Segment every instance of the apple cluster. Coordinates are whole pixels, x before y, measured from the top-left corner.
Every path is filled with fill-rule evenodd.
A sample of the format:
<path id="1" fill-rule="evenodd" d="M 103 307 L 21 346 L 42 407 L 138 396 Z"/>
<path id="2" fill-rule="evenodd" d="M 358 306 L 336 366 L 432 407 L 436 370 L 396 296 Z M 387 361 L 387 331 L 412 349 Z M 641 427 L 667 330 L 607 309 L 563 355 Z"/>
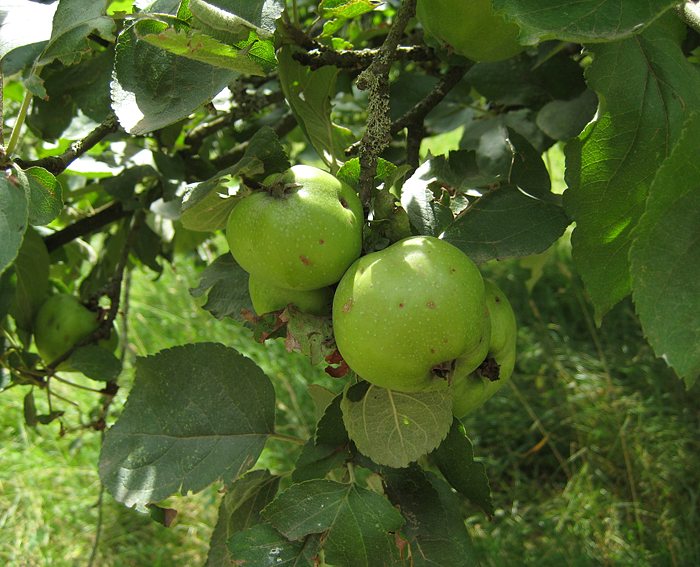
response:
<path id="1" fill-rule="evenodd" d="M 404 392 L 418 392 L 451 385 L 454 392 L 453 413 L 460 417 L 484 403 L 510 378 L 515 360 L 516 323 L 514 313 L 505 295 L 493 282 L 485 281 L 473 261 L 455 246 L 432 236 L 410 236 L 384 249 L 361 256 L 363 220 L 362 206 L 355 190 L 328 173 L 310 166 L 297 165 L 264 181 L 262 189 L 242 198 L 232 211 L 228 221 L 226 235 L 233 258 L 249 273 L 249 290 L 254 309 L 258 315 L 283 309 L 292 304 L 302 311 L 319 315 L 332 314 L 334 336 L 339 353 L 356 375 L 376 386 Z"/>

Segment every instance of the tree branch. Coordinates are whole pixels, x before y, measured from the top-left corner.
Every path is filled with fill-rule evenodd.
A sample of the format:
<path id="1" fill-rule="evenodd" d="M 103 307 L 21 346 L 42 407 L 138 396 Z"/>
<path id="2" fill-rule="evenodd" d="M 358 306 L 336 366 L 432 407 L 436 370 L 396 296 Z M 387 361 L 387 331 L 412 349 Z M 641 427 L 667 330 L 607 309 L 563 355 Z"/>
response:
<path id="1" fill-rule="evenodd" d="M 49 235 L 44 238 L 44 242 L 49 252 L 55 250 L 77 238 L 94 232 L 113 222 L 131 215 L 134 211 L 128 211 L 124 210 L 121 202 L 113 202 L 99 209 L 92 215 L 79 220 L 61 230 Z"/>
<path id="2" fill-rule="evenodd" d="M 97 144 L 105 137 L 109 134 L 118 131 L 119 125 L 115 114 L 110 114 L 103 123 L 96 128 L 82 140 L 74 141 L 64 153 L 56 156 L 50 156 L 34 161 L 25 161 L 18 158 L 14 160 L 22 169 L 26 169 L 30 167 L 41 167 L 55 175 L 62 173 L 70 164 Z"/>
<path id="3" fill-rule="evenodd" d="M 298 52 L 293 55 L 295 60 L 313 69 L 317 69 L 326 65 L 331 65 L 339 68 L 361 70 L 367 68 L 379 53 L 379 49 L 364 49 L 349 51 L 335 51 L 320 45 L 306 52 Z M 434 59 L 434 52 L 426 46 L 397 46 L 394 58 L 398 60 L 423 61 L 430 61 Z"/>
<path id="4" fill-rule="evenodd" d="M 442 77 L 438 83 L 428 95 L 395 121 L 391 125 L 389 129 L 391 135 L 395 135 L 405 128 L 413 129 L 415 132 L 416 127 L 420 124 L 422 129 L 422 124 L 428 114 L 444 99 L 451 89 L 455 87 L 464 76 L 470 67 L 461 65 L 460 67 L 451 67 Z M 357 155 L 362 141 L 353 144 L 346 149 L 346 155 L 351 156 Z"/>
<path id="5" fill-rule="evenodd" d="M 369 91 L 368 104 L 368 118 L 367 127 L 359 146 L 360 176 L 360 197 L 364 206 L 368 207 L 374 183 L 378 158 L 381 153 L 391 142 L 390 128 L 391 124 L 389 116 L 390 106 L 389 70 L 394 60 L 399 43 L 410 18 L 415 15 L 416 0 L 404 0 L 397 13 L 396 18 L 384 42 L 369 67 L 362 72 L 358 78 L 357 83 L 358 88 Z"/>
<path id="6" fill-rule="evenodd" d="M 238 162 L 243 156 L 248 147 L 248 140 L 239 144 L 227 152 L 215 157 L 211 162 L 217 170 L 221 170 Z M 290 113 L 286 113 L 273 128 L 280 139 L 293 130 L 297 125 L 296 118 Z"/>

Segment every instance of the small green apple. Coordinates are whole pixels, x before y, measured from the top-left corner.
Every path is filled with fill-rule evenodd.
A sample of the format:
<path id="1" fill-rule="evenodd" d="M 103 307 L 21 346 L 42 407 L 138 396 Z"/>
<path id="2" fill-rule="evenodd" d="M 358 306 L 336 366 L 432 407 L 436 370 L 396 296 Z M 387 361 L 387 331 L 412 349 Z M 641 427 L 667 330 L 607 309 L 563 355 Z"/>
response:
<path id="1" fill-rule="evenodd" d="M 452 379 L 453 383 L 453 414 L 460 418 L 482 405 L 496 393 L 510 379 L 515 365 L 516 353 L 517 325 L 512 306 L 503 292 L 491 281 L 485 279 L 486 302 L 491 322 L 491 329 L 487 361 L 475 368 L 470 369 L 468 364 L 456 364 Z"/>
<path id="2" fill-rule="evenodd" d="M 312 166 L 296 165 L 282 174 L 273 175 L 263 183 L 266 189 L 244 197 L 233 209 L 228 220 L 226 234 L 232 255 L 241 267 L 255 277 L 283 288 L 297 290 L 316 290 L 337 282 L 352 262 L 360 256 L 362 244 L 363 210 L 358 195 L 353 189 L 330 174 Z"/>
<path id="3" fill-rule="evenodd" d="M 43 303 L 36 315 L 34 326 L 34 337 L 38 352 L 44 361 L 48 364 L 55 360 L 91 334 L 99 327 L 100 322 L 97 313 L 89 310 L 74 296 L 67 294 L 60 293 L 51 296 Z"/>
<path id="4" fill-rule="evenodd" d="M 417 0 L 417 16 L 423 27 L 429 34 L 452 47 L 455 52 L 474 61 L 492 62 L 509 58 L 522 51 L 525 47 L 518 42 L 519 28 L 516 24 L 508 22 L 500 15 L 494 12 L 491 0 Z"/>
<path id="5" fill-rule="evenodd" d="M 266 281 L 251 275 L 249 279 L 249 293 L 255 312 L 259 315 L 283 309 L 291 304 L 297 307 L 300 311 L 315 315 L 326 315 L 330 314 L 333 295 L 333 290 L 329 287 L 313 290 L 291 290 L 279 287 Z"/>
<path id="6" fill-rule="evenodd" d="M 483 336 L 485 304 L 483 279 L 476 265 L 456 247 L 440 239 L 427 236 L 417 236 L 404 239 L 380 251 L 363 256 L 351 266 L 341 280 L 335 293 L 333 307 L 333 326 L 337 346 L 346 363 L 362 378 L 375 385 L 405 392 L 419 391 L 440 383 L 433 369 L 477 348 Z"/>

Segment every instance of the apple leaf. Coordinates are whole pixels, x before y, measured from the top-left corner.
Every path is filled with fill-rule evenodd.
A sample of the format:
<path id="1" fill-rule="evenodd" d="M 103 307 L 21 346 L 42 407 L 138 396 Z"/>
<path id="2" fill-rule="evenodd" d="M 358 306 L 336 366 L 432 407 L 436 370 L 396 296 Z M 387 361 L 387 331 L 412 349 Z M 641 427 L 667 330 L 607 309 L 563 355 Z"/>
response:
<path id="1" fill-rule="evenodd" d="M 473 447 L 461 423 L 456 418 L 447 436 L 443 442 L 431 455 L 432 460 L 434 461 L 445 478 L 456 490 L 482 509 L 487 515 L 492 516 L 494 511 L 490 488 L 484 465 L 480 462 L 474 461 Z"/>
<path id="2" fill-rule="evenodd" d="M 218 258 L 208 266 L 202 273 L 199 286 L 190 290 L 193 297 L 200 297 L 208 293 L 207 301 L 203 307 L 219 320 L 227 316 L 240 321 L 244 320 L 242 313 L 246 310 L 252 312 L 252 306 L 248 291 L 248 274 L 236 263 L 231 254 L 227 253 Z"/>
<path id="3" fill-rule="evenodd" d="M 253 29 L 259 34 L 266 36 L 272 35 L 275 30 L 276 21 L 283 12 L 284 4 L 283 0 L 189 0 L 189 8 L 191 13 L 203 23 L 215 29 L 231 32 L 237 27 Z"/>
<path id="4" fill-rule="evenodd" d="M 114 381 L 119 375 L 122 369 L 122 365 L 119 359 L 108 349 L 102 346 L 96 344 L 94 345 L 87 345 L 76 349 L 70 357 L 70 364 L 71 368 L 80 372 L 89 378 L 100 381 Z"/>
<path id="5" fill-rule="evenodd" d="M 232 483 L 222 498 L 218 514 L 218 519 L 212 534 L 206 563 L 206 567 L 230 567 L 232 559 L 228 547 L 228 542 L 235 533 L 240 532 L 260 522 L 260 511 L 273 500 L 277 492 L 280 478 L 272 475 L 267 470 L 255 470 L 247 473 Z"/>
<path id="6" fill-rule="evenodd" d="M 452 399 L 448 389 L 410 393 L 400 392 L 362 383 L 352 387 L 346 392 L 341 404 L 345 426 L 350 437 L 357 447 L 359 451 L 378 464 L 394 467 L 404 467 L 436 448 L 448 433 L 452 422 Z"/>
<path id="7" fill-rule="evenodd" d="M 29 203 L 28 216 L 29 222 L 33 225 L 45 225 L 52 221 L 63 210 L 63 197 L 61 184 L 58 181 L 50 172 L 40 167 L 30 167 L 25 172 L 29 185 Z"/>
<path id="8" fill-rule="evenodd" d="M 449 209 L 437 201 L 429 185 L 438 179 L 434 174 L 432 161 L 425 161 L 403 185 L 401 191 L 401 203 L 409 218 L 411 224 L 420 235 L 438 236 L 447 224 L 452 221 L 452 214 Z"/>
<path id="9" fill-rule="evenodd" d="M 15 282 L 14 296 L 11 311 L 18 327 L 24 330 L 29 330 L 33 328 L 34 317 L 48 294 L 49 286 L 49 276 L 50 260 L 48 251 L 41 236 L 34 230 L 29 228 L 26 232 L 17 257 L 14 263 Z"/>
<path id="10" fill-rule="evenodd" d="M 686 127 L 668 159 L 663 163 L 650 187 L 645 210 L 633 234 L 635 239 L 630 250 L 633 298 L 645 334 L 657 355 L 663 357 L 685 380 L 689 388 L 700 374 L 700 323 L 697 316 L 700 311 L 700 251 L 698 244 L 700 237 L 700 164 L 696 150 L 700 145 L 700 114 L 696 113 L 689 118 Z"/>
<path id="11" fill-rule="evenodd" d="M 28 182 L 25 175 L 20 169 L 10 168 L 0 173 L 0 274 L 2 274 L 18 255 L 28 223 L 28 204 L 27 200 Z"/>
<path id="12" fill-rule="evenodd" d="M 503 13 L 506 18 L 517 22 L 521 28 L 520 41 L 526 44 L 534 44 L 546 39 L 557 39 L 576 43 L 597 42 L 607 42 L 622 39 L 637 33 L 666 10 L 678 4 L 677 0 L 649 0 L 642 2 L 623 0 L 580 0 L 573 2 L 566 0 L 545 1 L 541 0 L 493 0 L 494 9 Z"/>
<path id="13" fill-rule="evenodd" d="M 117 44 L 112 89 L 112 106 L 124 130 L 135 135 L 144 134 L 162 128 L 186 117 L 201 105 L 209 101 L 236 77 L 237 73 L 175 55 L 152 45 L 139 38 L 133 24 L 120 33 Z"/>
<path id="14" fill-rule="evenodd" d="M 154 20 L 141 20 L 136 25 L 136 32 L 140 40 L 179 56 L 216 67 L 243 74 L 257 76 L 265 76 L 274 69 L 276 63 L 273 43 L 268 40 L 262 40 L 254 36 L 248 41 L 242 42 L 236 46 L 229 45 L 197 30 L 180 31 L 160 21 Z"/>
<path id="15" fill-rule="evenodd" d="M 383 496 L 353 484 L 343 484 L 327 480 L 311 480 L 290 486 L 262 511 L 262 516 L 289 540 L 298 540 L 310 534 L 324 534 L 324 549 L 327 562 L 333 565 L 351 565 L 355 567 L 383 567 L 387 559 L 397 553 L 392 533 L 403 525 L 405 519 Z"/>
<path id="16" fill-rule="evenodd" d="M 13 50 L 34 44 L 41 44 L 50 39 L 51 35 L 53 17 L 59 3 L 54 3 L 47 5 L 34 2 L 30 0 L 15 0 L 11 3 L 6 0 L 0 8 L 0 60 L 4 59 Z M 7 73 L 5 66 L 3 60 L 3 72 Z M 30 20 L 32 25 L 25 25 Z"/>
<path id="17" fill-rule="evenodd" d="M 224 565 L 246 565 L 266 567 L 315 567 L 319 565 L 317 558 L 320 542 L 319 536 L 310 536 L 304 541 L 290 541 L 268 524 L 259 524 L 234 534 L 229 541 L 230 555 L 234 562 Z"/>
<path id="18" fill-rule="evenodd" d="M 576 139 L 566 145 L 566 178 L 568 185 L 564 200 L 567 211 L 576 224 L 572 237 L 573 257 L 593 303 L 598 321 L 614 305 L 631 292 L 629 253 L 634 229 L 644 211 L 649 186 L 680 135 L 688 109 L 700 107 L 700 71 L 688 61 L 679 46 L 686 29 L 677 19 L 664 17 L 640 35 L 626 41 L 588 46 L 594 60 L 586 74 L 590 87 L 598 93 L 601 101 L 596 120 Z"/>
<path id="19" fill-rule="evenodd" d="M 412 567 L 422 567 L 455 565 L 478 565 L 459 507 L 459 501 L 446 483 L 431 473 L 427 473 L 414 465 L 406 469 L 385 470 L 382 475 L 384 480 L 387 494 L 392 503 L 399 508 L 406 520 L 402 533 L 411 547 Z"/>
<path id="20" fill-rule="evenodd" d="M 90 53 L 91 49 L 90 35 L 94 34 L 110 42 L 114 40 L 115 23 L 112 18 L 105 15 L 107 1 L 83 0 L 60 0 L 53 18 L 53 25 L 51 38 L 37 62 L 40 65 L 46 65 L 57 59 L 66 65 L 77 63 L 83 55 Z"/>
<path id="21" fill-rule="evenodd" d="M 585 90 L 581 95 L 569 100 L 554 100 L 544 105 L 537 114 L 536 122 L 538 127 L 551 138 L 557 140 L 568 140 L 579 135 L 586 125 L 594 117 L 598 102 L 595 93 L 591 90 Z"/>
<path id="22" fill-rule="evenodd" d="M 271 382 L 253 362 L 232 349 L 213 343 L 200 343 L 173 348 L 148 357 L 137 359 L 134 384 L 123 412 L 113 427 L 107 431 L 102 449 L 99 468 L 102 481 L 116 500 L 130 506 L 159 501 L 177 492 L 199 491 L 218 479 L 233 480 L 252 466 L 257 460 L 274 425 L 274 392 Z"/>
<path id="23" fill-rule="evenodd" d="M 342 465 L 351 456 L 347 446 L 349 442 L 349 438 L 343 422 L 342 412 L 340 407 L 342 396 L 338 394 L 326 408 L 324 413 L 317 425 L 315 436 L 306 443 L 295 465 L 295 469 L 291 475 L 294 482 L 300 482 L 317 478 L 324 478 L 328 472 Z"/>
<path id="24" fill-rule="evenodd" d="M 281 88 L 301 128 L 313 147 L 322 159 L 334 172 L 337 168 L 337 163 L 345 160 L 344 150 L 356 140 L 351 131 L 334 123 L 331 118 L 331 100 L 335 93 L 335 87 L 338 69 L 332 66 L 325 66 L 313 71 L 293 59 L 292 47 L 284 46 L 278 51 L 278 71 Z"/>
<path id="25" fill-rule="evenodd" d="M 260 181 L 270 174 L 283 171 L 291 166 L 279 138 L 272 128 L 265 126 L 257 131 L 248 142 L 244 155 L 237 163 L 219 172 L 211 179 L 191 186 L 183 201 L 181 219 L 184 227 L 192 230 L 205 232 L 225 229 L 228 218 L 238 199 L 229 198 L 229 189 L 235 185 L 233 179 L 243 176 L 253 180 Z"/>
<path id="26" fill-rule="evenodd" d="M 495 259 L 526 256 L 544 251 L 562 235 L 569 224 L 569 220 L 561 206 L 536 199 L 511 186 L 505 186 L 487 193 L 476 201 L 445 230 L 442 238 L 463 250 L 476 264 Z"/>

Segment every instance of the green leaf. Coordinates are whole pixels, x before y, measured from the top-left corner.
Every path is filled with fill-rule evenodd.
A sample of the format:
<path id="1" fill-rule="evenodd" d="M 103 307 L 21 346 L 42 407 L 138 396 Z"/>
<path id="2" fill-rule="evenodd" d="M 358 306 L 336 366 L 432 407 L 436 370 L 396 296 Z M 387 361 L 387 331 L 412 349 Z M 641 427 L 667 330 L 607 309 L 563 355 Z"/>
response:
<path id="1" fill-rule="evenodd" d="M 51 39 L 37 62 L 40 65 L 46 65 L 57 59 L 67 65 L 74 64 L 91 51 L 90 35 L 94 34 L 108 41 L 114 41 L 115 22 L 104 14 L 108 1 L 82 0 L 61 0 L 54 15 Z"/>
<path id="2" fill-rule="evenodd" d="M 633 297 L 644 332 L 657 355 L 663 357 L 685 380 L 689 388 L 700 374 L 700 250 L 697 245 L 700 234 L 700 163 L 697 152 L 700 145 L 700 114 L 693 113 L 671 154 L 658 171 L 650 188 L 645 211 L 633 234 L 634 240 L 630 251 Z"/>
<path id="3" fill-rule="evenodd" d="M 256 470 L 249 472 L 232 483 L 223 497 L 219 509 L 217 522 L 211 537 L 206 567 L 230 567 L 232 559 L 227 545 L 233 534 L 244 530 L 260 522 L 260 511 L 275 498 L 278 488 L 280 479 L 264 470 Z"/>
<path id="4" fill-rule="evenodd" d="M 57 217 L 63 208 L 63 196 L 61 184 L 58 181 L 51 173 L 44 169 L 39 167 L 31 167 L 25 171 L 29 185 L 29 203 L 28 218 L 30 223 L 34 225 L 43 225 L 47 224 Z"/>
<path id="5" fill-rule="evenodd" d="M 430 473 L 426 473 L 414 465 L 407 469 L 395 470 L 386 470 L 382 473 L 388 497 L 395 506 L 399 508 L 406 519 L 402 532 L 409 542 L 413 567 L 460 566 L 467 567 L 478 564 L 464 521 L 458 510 L 459 501 L 454 502 L 454 494 L 445 483 Z M 443 484 L 439 492 L 434 486 Z"/>
<path id="6" fill-rule="evenodd" d="M 144 134 L 164 127 L 185 118 L 201 105 L 209 101 L 237 76 L 236 72 L 227 71 L 164 51 L 141 40 L 132 24 L 119 35 L 116 53 L 112 91 L 112 105 L 120 123 L 127 132 L 135 135 Z"/>
<path id="7" fill-rule="evenodd" d="M 10 4 L 6 3 L 0 10 L 0 59 L 3 63 L 3 71 L 6 71 L 4 58 L 13 50 L 47 41 L 51 37 L 52 21 L 59 3 L 54 3 L 47 5 L 34 2 L 30 0 L 15 0 Z M 29 21 L 33 25 L 26 25 Z"/>
<path id="8" fill-rule="evenodd" d="M 400 513 L 381 495 L 353 484 L 343 484 L 326 480 L 313 480 L 293 485 L 281 494 L 261 512 L 263 517 L 290 540 L 297 540 L 310 534 L 324 534 L 324 549 L 327 562 L 332 565 L 351 565 L 355 567 L 382 567 L 397 553 L 392 532 L 401 527 L 405 521 Z"/>
<path id="9" fill-rule="evenodd" d="M 661 13 L 678 4 L 677 0 L 650 0 L 642 2 L 623 0 L 580 0 L 573 2 L 566 0 L 545 1 L 541 0 L 492 0 L 495 10 L 502 10 L 506 18 L 511 18 L 521 26 L 520 40 L 526 44 L 533 44 L 546 39 L 557 39 L 577 43 L 619 40 L 635 34 L 658 17 Z"/>
<path id="10" fill-rule="evenodd" d="M 18 255 L 14 263 L 15 281 L 15 292 L 11 312 L 19 328 L 25 330 L 32 330 L 36 313 L 48 295 L 49 285 L 49 269 L 50 263 L 49 254 L 43 240 L 36 231 L 30 228 L 26 232 Z"/>
<path id="11" fill-rule="evenodd" d="M 248 529 L 234 534 L 229 542 L 230 553 L 235 565 L 249 565 L 257 567 L 315 567 L 319 564 L 316 560 L 320 544 L 319 537 L 310 537 L 304 542 L 290 541 L 269 525 L 265 524 L 259 524 Z"/>
<path id="12" fill-rule="evenodd" d="M 590 46 L 594 61 L 587 71 L 589 86 L 598 93 L 601 101 L 597 120 L 566 147 L 566 178 L 569 187 L 564 196 L 566 210 L 576 223 L 572 238 L 573 256 L 595 308 L 598 321 L 615 304 L 630 293 L 629 253 L 633 231 L 644 211 L 648 189 L 656 173 L 679 137 L 688 109 L 700 107 L 700 71 L 686 60 L 679 46 L 685 30 L 675 18 L 663 18 L 644 33 L 626 41 Z"/>
<path id="13" fill-rule="evenodd" d="M 197 30 L 179 31 L 175 28 L 156 20 L 140 20 L 135 27 L 138 38 L 152 45 L 165 50 L 175 55 L 241 74 L 260 76 L 265 76 L 275 68 L 276 63 L 273 43 L 268 40 L 261 40 L 256 36 L 235 46 L 229 45 Z"/>
<path id="14" fill-rule="evenodd" d="M 456 418 L 447 436 L 441 445 L 432 453 L 431 457 L 447 481 L 459 492 L 484 511 L 487 515 L 492 516 L 494 511 L 490 488 L 484 465 L 480 462 L 474 461 L 473 447 L 461 423 Z"/>
<path id="15" fill-rule="evenodd" d="M 28 392 L 23 399 L 23 413 L 25 422 L 27 426 L 33 427 L 38 424 L 38 417 L 33 388 L 31 388 Z"/>
<path id="16" fill-rule="evenodd" d="M 319 7 L 321 12 L 321 17 L 326 19 L 337 18 L 347 19 L 354 18 L 374 10 L 381 2 L 377 0 L 322 0 Z"/>
<path id="17" fill-rule="evenodd" d="M 579 135 L 584 128 L 594 117 L 598 102 L 594 92 L 590 90 L 586 90 L 579 96 L 570 100 L 555 100 L 548 103 L 541 108 L 537 115 L 536 123 L 541 130 L 551 138 L 557 140 L 568 140 Z"/>
<path id="18" fill-rule="evenodd" d="M 332 66 L 325 66 L 313 71 L 293 59 L 293 52 L 291 46 L 283 46 L 278 53 L 279 66 L 278 70 L 281 88 L 301 128 L 312 145 L 321 158 L 333 171 L 337 169 L 337 162 L 345 161 L 344 150 L 356 140 L 351 131 L 334 123 L 331 118 L 331 101 L 336 92 L 335 87 L 338 69 Z"/>
<path id="19" fill-rule="evenodd" d="M 191 186 L 183 201 L 181 219 L 184 227 L 192 230 L 205 232 L 225 229 L 228 218 L 238 199 L 230 198 L 230 189 L 238 187 L 235 178 L 244 177 L 257 181 L 261 181 L 270 174 L 287 170 L 290 165 L 284 149 L 276 133 L 269 126 L 263 126 L 250 139 L 244 155 L 236 164 L 221 171 L 209 180 Z"/>
<path id="20" fill-rule="evenodd" d="M 447 389 L 423 392 L 405 393 L 369 385 L 362 396 L 362 390 L 366 384 L 360 384 L 349 389 L 341 402 L 344 423 L 348 433 L 360 452 L 379 464 L 395 467 L 404 467 L 436 448 L 448 433 L 452 422 L 452 397 Z"/>
<path id="21" fill-rule="evenodd" d="M 89 118 L 98 123 L 105 121 L 110 110 L 110 84 L 115 52 L 111 49 L 89 57 L 83 57 L 79 63 L 67 67 L 57 62 L 43 68 L 41 75 L 46 93 L 46 99 L 35 96 L 32 101 L 32 108 L 27 117 L 27 125 L 42 138 L 46 140 L 58 140 L 74 120 L 79 109 Z"/>
<path id="22" fill-rule="evenodd" d="M 503 107 L 525 106 L 536 109 L 553 99 L 568 99 L 578 95 L 586 89 L 580 64 L 564 51 L 552 52 L 551 44 L 541 48 L 536 59 L 524 54 L 495 62 L 481 62 L 472 66 L 465 76 L 465 81 L 491 102 Z"/>
<path id="23" fill-rule="evenodd" d="M 293 482 L 300 482 L 317 478 L 324 478 L 328 472 L 343 465 L 351 456 L 347 446 L 350 440 L 344 425 L 340 404 L 341 404 L 342 394 L 335 397 L 325 410 L 324 414 L 318 422 L 314 437 L 306 443 L 295 465 L 295 469 L 292 474 Z"/>
<path id="24" fill-rule="evenodd" d="M 253 311 L 248 291 L 248 274 L 236 263 L 231 254 L 227 253 L 218 258 L 205 269 L 202 273 L 199 286 L 190 290 L 193 297 L 200 297 L 208 293 L 207 301 L 203 307 L 219 320 L 227 316 L 237 320 L 244 320 L 243 311 Z"/>
<path id="25" fill-rule="evenodd" d="M 122 414 L 116 423 L 106 434 L 100 458 L 100 478 L 116 500 L 130 506 L 159 501 L 177 492 L 199 491 L 218 479 L 234 480 L 256 462 L 274 425 L 274 392 L 270 381 L 255 364 L 232 349 L 214 343 L 200 343 L 173 348 L 148 357 L 137 359 L 134 384 Z"/>
<path id="26" fill-rule="evenodd" d="M 452 222 L 453 218 L 451 211 L 446 207 L 436 200 L 430 186 L 437 179 L 433 170 L 433 162 L 425 161 L 403 185 L 401 191 L 401 205 L 408 215 L 411 224 L 419 234 L 437 236 Z"/>
<path id="27" fill-rule="evenodd" d="M 237 28 L 251 29 L 262 36 L 269 36 L 274 33 L 277 19 L 281 16 L 285 3 L 281 0 L 189 0 L 189 8 L 193 16 L 205 24 L 215 29 L 230 32 L 235 32 Z"/>
<path id="28" fill-rule="evenodd" d="M 506 186 L 486 194 L 475 202 L 445 230 L 443 238 L 458 247 L 474 261 L 480 263 L 494 259 L 526 256 L 544 251 L 561 236 L 569 224 L 569 220 L 561 207 L 554 204 L 541 201 L 525 194 L 514 187 Z"/>
<path id="29" fill-rule="evenodd" d="M 28 182 L 24 173 L 17 169 L 11 168 L 0 173 L 0 275 L 4 272 L 17 256 L 28 224 L 28 204 L 27 200 Z"/>
<path id="30" fill-rule="evenodd" d="M 79 371 L 89 378 L 95 380 L 107 382 L 116 380 L 122 369 L 122 365 L 119 359 L 108 348 L 95 344 L 77 348 L 70 357 L 70 364 L 71 370 Z"/>

